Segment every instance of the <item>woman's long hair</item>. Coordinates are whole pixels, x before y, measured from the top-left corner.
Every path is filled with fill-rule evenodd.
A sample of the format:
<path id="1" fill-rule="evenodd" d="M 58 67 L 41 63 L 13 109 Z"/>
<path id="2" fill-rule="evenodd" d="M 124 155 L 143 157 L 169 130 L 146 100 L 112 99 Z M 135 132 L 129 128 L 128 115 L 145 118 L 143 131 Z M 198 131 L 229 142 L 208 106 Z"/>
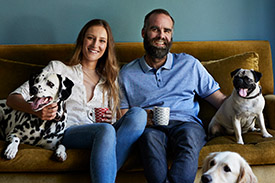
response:
<path id="1" fill-rule="evenodd" d="M 73 55 L 70 60 L 69 65 L 76 65 L 80 63 L 83 57 L 83 54 L 82 49 L 85 36 L 86 33 L 88 29 L 92 26 L 100 26 L 104 27 L 107 33 L 107 47 L 104 54 L 103 55 L 98 61 L 96 67 L 97 72 L 105 79 L 105 83 L 103 85 L 103 93 L 107 92 L 108 96 L 108 101 L 109 107 L 112 111 L 116 112 L 118 110 L 119 112 L 119 87 L 117 81 L 117 79 L 119 72 L 118 62 L 116 57 L 115 50 L 115 45 L 110 26 L 109 25 L 105 20 L 98 19 L 94 19 L 90 21 L 89 21 L 81 30 L 78 36 L 76 43 L 75 49 Z M 104 97 L 103 100 L 104 102 Z"/>

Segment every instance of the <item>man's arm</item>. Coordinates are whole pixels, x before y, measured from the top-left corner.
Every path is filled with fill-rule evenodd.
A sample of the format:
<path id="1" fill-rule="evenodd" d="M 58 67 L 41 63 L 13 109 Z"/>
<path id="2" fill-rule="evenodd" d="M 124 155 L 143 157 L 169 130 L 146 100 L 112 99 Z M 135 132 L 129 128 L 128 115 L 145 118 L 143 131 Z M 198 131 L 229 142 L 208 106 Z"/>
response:
<path id="1" fill-rule="evenodd" d="M 121 109 L 121 115 L 123 116 L 128 110 L 129 109 Z"/>
<path id="2" fill-rule="evenodd" d="M 220 90 L 218 90 L 209 96 L 205 98 L 205 100 L 212 104 L 212 105 L 218 109 L 226 98 L 227 96 L 223 94 Z"/>
<path id="3" fill-rule="evenodd" d="M 147 114 L 147 126 L 152 126 L 153 124 L 152 120 L 153 116 L 152 110 L 146 110 Z M 121 109 L 121 114 L 122 116 L 130 109 Z"/>

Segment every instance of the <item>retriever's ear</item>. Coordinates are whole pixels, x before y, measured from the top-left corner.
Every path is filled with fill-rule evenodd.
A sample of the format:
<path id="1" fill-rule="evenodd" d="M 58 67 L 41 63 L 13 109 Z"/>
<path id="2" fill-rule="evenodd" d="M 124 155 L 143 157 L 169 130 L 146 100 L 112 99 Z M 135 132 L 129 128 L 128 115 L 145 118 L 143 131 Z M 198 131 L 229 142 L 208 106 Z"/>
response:
<path id="1" fill-rule="evenodd" d="M 240 173 L 238 178 L 237 183 L 258 183 L 257 177 L 254 174 L 250 166 L 245 162 L 244 164 L 243 162 L 240 168 Z"/>
<path id="2" fill-rule="evenodd" d="M 208 170 L 210 169 L 210 161 L 215 157 L 217 153 L 215 152 L 213 153 L 211 153 L 204 159 L 202 169 L 202 173 L 204 173 Z"/>

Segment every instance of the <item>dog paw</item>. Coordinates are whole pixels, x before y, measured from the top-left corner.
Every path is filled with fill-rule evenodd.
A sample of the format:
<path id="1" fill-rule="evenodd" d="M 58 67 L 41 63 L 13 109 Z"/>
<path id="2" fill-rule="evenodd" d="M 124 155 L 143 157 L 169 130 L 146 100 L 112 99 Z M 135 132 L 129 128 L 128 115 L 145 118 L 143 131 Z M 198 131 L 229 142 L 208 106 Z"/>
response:
<path id="1" fill-rule="evenodd" d="M 63 153 L 56 153 L 55 155 L 55 159 L 58 161 L 62 162 L 66 160 L 67 159 L 67 155 L 66 152 L 61 152 Z"/>
<path id="2" fill-rule="evenodd" d="M 10 144 L 9 144 L 4 153 L 4 157 L 9 160 L 14 159 L 18 151 L 18 144 L 14 144 L 12 143 Z"/>
<path id="3" fill-rule="evenodd" d="M 273 137 L 271 134 L 267 133 L 265 134 L 263 134 L 264 139 L 265 138 L 268 138 Z"/>
<path id="4" fill-rule="evenodd" d="M 255 127 L 250 130 L 253 132 L 260 132 L 262 130 L 259 128 L 255 128 Z"/>
<path id="5" fill-rule="evenodd" d="M 238 144 L 244 145 L 244 142 L 242 141 L 237 141 L 237 145 Z"/>
<path id="6" fill-rule="evenodd" d="M 67 158 L 66 150 L 64 146 L 63 145 L 59 145 L 57 149 L 56 150 L 55 155 L 55 159 L 58 161 L 62 162 L 66 160 Z"/>

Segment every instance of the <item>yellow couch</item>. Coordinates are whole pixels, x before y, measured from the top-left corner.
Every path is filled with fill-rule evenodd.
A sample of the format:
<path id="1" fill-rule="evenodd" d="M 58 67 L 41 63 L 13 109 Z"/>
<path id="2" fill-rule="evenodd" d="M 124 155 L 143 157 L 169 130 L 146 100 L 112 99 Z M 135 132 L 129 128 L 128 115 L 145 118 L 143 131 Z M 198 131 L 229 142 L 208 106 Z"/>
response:
<path id="1" fill-rule="evenodd" d="M 223 92 L 229 95 L 233 87 L 231 82 L 230 73 L 233 69 L 241 67 L 248 68 L 252 68 L 263 73 L 263 76 L 260 82 L 263 88 L 263 93 L 266 100 L 266 104 L 264 112 L 267 127 L 269 132 L 275 136 L 275 97 L 273 94 L 273 77 L 271 51 L 270 45 L 268 41 L 256 40 L 258 41 L 212 41 L 190 42 L 174 42 L 172 48 L 171 52 L 185 52 L 190 54 L 201 60 L 206 69 L 211 73 L 220 84 Z M 18 154 L 14 160 L 6 160 L 0 157 L 0 182 L 29 182 L 41 183 L 64 182 L 89 182 L 89 150 L 71 149 L 67 150 L 68 158 L 64 163 L 57 162 L 51 159 L 52 151 L 26 145 L 20 145 Z M 70 57 L 73 50 L 73 44 L 64 44 L 44 45 L 0 45 L 0 80 L 1 84 L 0 99 L 6 98 L 8 94 L 21 84 L 28 79 L 30 73 L 39 70 L 51 60 L 60 60 L 66 62 Z M 196 179 L 197 183 L 201 174 L 201 167 L 203 160 L 210 152 L 231 150 L 240 153 L 249 163 L 258 178 L 259 182 L 273 182 L 275 178 L 274 174 L 275 170 L 275 138 L 262 138 L 260 133 L 252 132 L 244 135 L 245 146 L 236 144 L 234 136 L 222 136 L 209 141 L 201 151 L 199 161 L 199 167 Z M 135 150 L 118 174 L 117 183 L 139 183 L 146 182 L 144 178 L 137 150 Z M 145 54 L 142 43 L 116 43 L 117 54 L 121 65 Z M 200 116 L 203 120 L 206 127 L 216 110 L 207 103 L 202 100 Z M 0 151 L 2 152 L 5 146 L 5 142 L 0 140 Z"/>

